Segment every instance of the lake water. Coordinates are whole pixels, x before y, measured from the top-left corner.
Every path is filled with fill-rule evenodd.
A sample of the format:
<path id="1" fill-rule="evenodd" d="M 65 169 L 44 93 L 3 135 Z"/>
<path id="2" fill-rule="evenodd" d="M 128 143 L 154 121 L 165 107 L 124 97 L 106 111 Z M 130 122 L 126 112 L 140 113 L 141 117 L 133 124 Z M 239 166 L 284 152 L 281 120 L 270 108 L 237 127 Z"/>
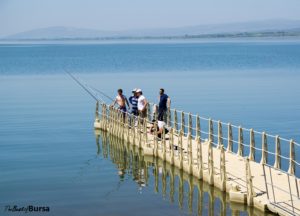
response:
<path id="1" fill-rule="evenodd" d="M 0 45 L 0 207 L 1 215 L 17 215 L 17 213 L 5 211 L 5 207 L 16 205 L 20 208 L 29 205 L 50 207 L 50 212 L 46 214 L 41 212 L 35 215 L 177 215 L 218 214 L 222 209 L 221 203 L 227 203 L 224 210 L 229 214 L 239 210 L 243 215 L 252 214 L 254 210 L 243 206 L 230 204 L 227 197 L 203 183 L 193 183 L 193 189 L 189 190 L 189 182 L 185 181 L 182 187 L 178 187 L 181 177 L 175 176 L 175 185 L 173 193 L 170 181 L 173 170 L 157 161 L 151 164 L 138 151 L 122 148 L 120 142 L 104 134 L 96 134 L 93 128 L 95 101 L 65 74 L 65 70 L 72 72 L 90 85 L 96 87 L 114 98 L 117 88 L 123 88 L 127 97 L 133 87 L 141 87 L 145 95 L 150 101 L 155 101 L 160 87 L 164 87 L 172 99 L 172 107 L 242 126 L 300 141 L 300 42 L 257 42 L 160 43 L 102 44 L 10 44 Z M 282 153 L 288 156 L 288 145 L 282 145 Z M 296 148 L 297 159 L 299 159 L 300 149 Z M 146 170 L 148 178 L 144 178 Z M 286 162 L 283 167 L 288 167 Z"/>

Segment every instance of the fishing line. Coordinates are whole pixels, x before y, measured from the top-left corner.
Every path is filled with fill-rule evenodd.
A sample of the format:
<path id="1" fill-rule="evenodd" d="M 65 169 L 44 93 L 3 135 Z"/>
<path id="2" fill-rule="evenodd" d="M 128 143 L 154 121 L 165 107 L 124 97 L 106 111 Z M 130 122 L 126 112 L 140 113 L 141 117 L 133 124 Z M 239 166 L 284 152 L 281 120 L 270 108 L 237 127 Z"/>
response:
<path id="1" fill-rule="evenodd" d="M 113 102 L 115 100 L 103 92 L 99 90 L 92 86 L 89 87 L 94 90 L 95 91 L 96 91 L 104 96 Z"/>
<path id="2" fill-rule="evenodd" d="M 79 85 L 92 97 L 97 101 L 102 101 L 100 102 L 105 103 L 100 96 L 99 100 L 88 88 L 90 87 L 86 84 L 83 84 L 73 75 L 69 72 L 65 70 L 66 73 Z"/>

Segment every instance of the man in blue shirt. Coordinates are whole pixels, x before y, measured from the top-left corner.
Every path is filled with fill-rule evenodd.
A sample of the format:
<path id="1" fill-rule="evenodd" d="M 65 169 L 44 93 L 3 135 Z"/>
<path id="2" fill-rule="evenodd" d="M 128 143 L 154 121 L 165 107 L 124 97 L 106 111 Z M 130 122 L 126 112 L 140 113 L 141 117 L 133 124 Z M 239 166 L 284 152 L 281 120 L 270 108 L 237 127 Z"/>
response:
<path id="1" fill-rule="evenodd" d="M 129 97 L 129 101 L 131 105 L 131 114 L 132 114 L 136 116 L 138 115 L 138 100 L 136 92 L 137 89 L 136 88 L 132 90 L 132 96 Z"/>
<path id="2" fill-rule="evenodd" d="M 160 94 L 159 98 L 158 115 L 158 119 L 162 119 L 165 123 L 167 120 L 167 112 L 169 107 L 170 109 L 170 100 L 169 96 L 164 93 L 164 89 L 162 88 L 161 87 L 159 94 Z"/>

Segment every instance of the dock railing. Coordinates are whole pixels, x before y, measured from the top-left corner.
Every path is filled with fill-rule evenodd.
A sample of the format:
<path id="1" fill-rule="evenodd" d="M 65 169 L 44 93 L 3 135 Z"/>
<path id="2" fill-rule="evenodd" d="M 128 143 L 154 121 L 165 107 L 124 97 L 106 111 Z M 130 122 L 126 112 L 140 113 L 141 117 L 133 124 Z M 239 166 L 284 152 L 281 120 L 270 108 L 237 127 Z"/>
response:
<path id="1" fill-rule="evenodd" d="M 210 140 L 214 146 L 219 148 L 223 145 L 226 149 L 227 152 L 231 152 L 242 157 L 249 157 L 250 161 L 254 161 L 272 166 L 277 169 L 285 171 L 291 175 L 295 175 L 299 177 L 300 157 L 300 144 L 291 139 L 282 138 L 278 135 L 272 135 L 265 132 L 262 132 L 227 123 L 220 121 L 185 112 L 181 110 L 172 109 L 168 109 L 167 115 L 167 125 L 175 129 L 173 130 L 178 134 L 181 129 L 186 137 L 190 133 L 193 138 L 199 137 L 201 141 Z M 148 110 L 148 120 L 156 118 L 158 109 L 156 104 L 150 103 Z M 299 151 L 299 156 L 295 153 Z"/>
<path id="2" fill-rule="evenodd" d="M 219 148 L 223 145 L 226 151 L 244 157 L 248 157 L 250 161 L 254 161 L 271 166 L 277 169 L 299 177 L 299 173 L 300 161 L 295 159 L 300 156 L 300 144 L 291 139 L 283 138 L 278 135 L 272 135 L 267 133 L 254 130 L 216 120 L 185 112 L 181 110 L 172 109 L 168 109 L 167 115 L 167 125 L 171 128 L 173 128 L 174 135 L 179 136 L 181 131 L 185 137 L 190 135 L 194 140 L 198 138 L 202 141 L 211 141 L 212 145 Z M 147 122 L 151 123 L 152 120 L 157 118 L 157 105 L 149 102 L 147 113 Z M 106 105 L 106 111 L 103 107 L 104 103 L 99 102 L 102 107 L 101 113 L 97 110 L 98 115 L 106 115 L 106 118 L 109 118 L 109 106 Z M 132 114 L 126 113 L 130 116 Z"/>

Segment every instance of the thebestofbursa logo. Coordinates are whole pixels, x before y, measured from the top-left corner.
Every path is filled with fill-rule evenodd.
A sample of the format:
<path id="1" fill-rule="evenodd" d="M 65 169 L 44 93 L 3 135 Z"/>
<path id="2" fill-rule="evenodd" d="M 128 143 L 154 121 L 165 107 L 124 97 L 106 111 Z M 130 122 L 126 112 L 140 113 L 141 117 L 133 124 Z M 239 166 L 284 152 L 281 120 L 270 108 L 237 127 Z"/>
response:
<path id="1" fill-rule="evenodd" d="M 10 206 L 12 205 L 7 205 L 6 204 L 4 212 L 5 211 L 14 212 L 22 212 L 26 213 L 35 212 L 48 212 L 50 211 L 50 207 L 46 206 L 36 206 L 32 205 L 24 206 L 20 207 L 16 205 Z"/>

